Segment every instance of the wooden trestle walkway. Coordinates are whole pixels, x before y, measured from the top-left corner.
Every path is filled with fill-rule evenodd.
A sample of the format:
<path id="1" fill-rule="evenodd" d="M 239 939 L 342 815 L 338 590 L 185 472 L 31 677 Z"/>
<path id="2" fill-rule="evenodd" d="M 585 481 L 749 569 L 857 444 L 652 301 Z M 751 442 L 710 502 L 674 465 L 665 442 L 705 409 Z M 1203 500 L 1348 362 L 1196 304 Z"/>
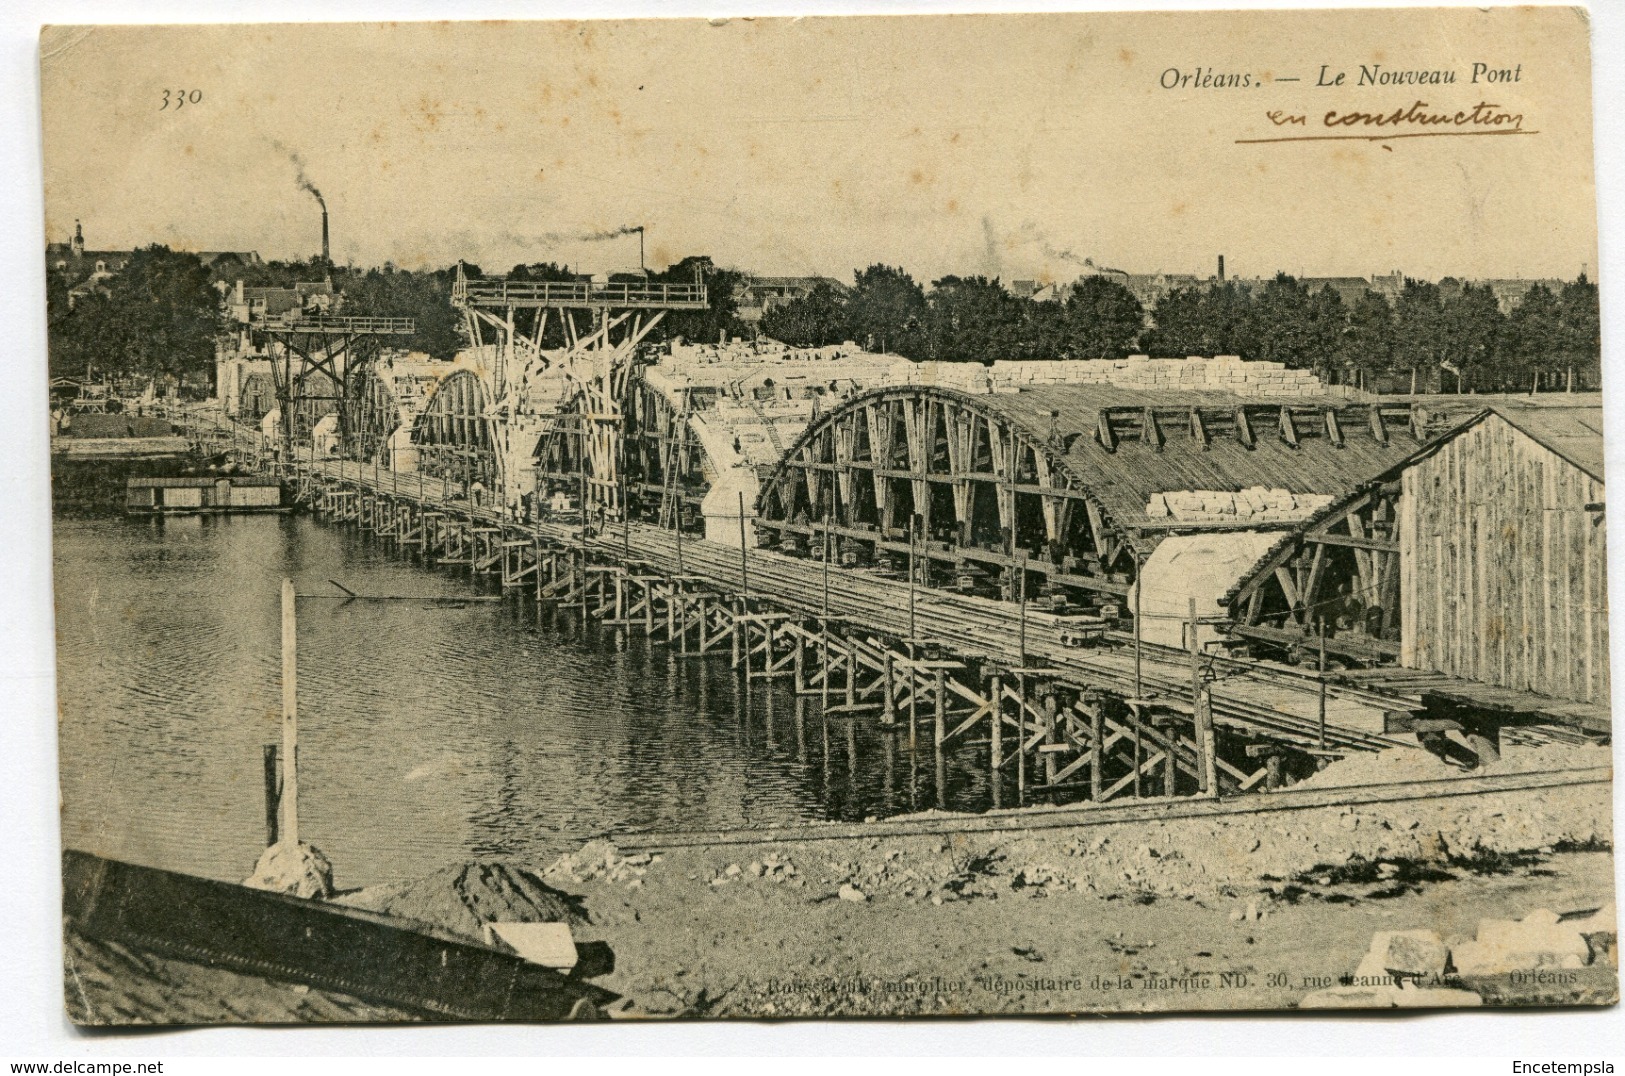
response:
<path id="1" fill-rule="evenodd" d="M 1384 711 L 1413 707 L 1404 698 L 1323 684 L 1314 673 L 1141 644 L 1138 679 L 1132 638 L 1117 634 L 1104 646 L 1081 650 L 1062 645 L 1052 616 L 1019 613 L 1017 605 L 911 587 L 901 581 L 767 551 L 708 543 L 648 525 L 612 523 L 586 539 L 578 526 L 507 521 L 493 506 L 472 506 L 455 485 L 421 473 L 398 473 L 349 460 L 296 460 L 282 470 L 297 500 L 325 520 L 348 524 L 432 565 L 452 566 L 664 643 L 689 657 L 724 656 L 749 680 L 785 680 L 801 695 L 818 697 L 830 713 L 868 716 L 915 748 L 985 745 L 995 807 L 1065 796 L 1101 803 L 1123 798 L 1202 797 L 1279 787 L 1313 759 L 1410 743 L 1383 735 Z"/>

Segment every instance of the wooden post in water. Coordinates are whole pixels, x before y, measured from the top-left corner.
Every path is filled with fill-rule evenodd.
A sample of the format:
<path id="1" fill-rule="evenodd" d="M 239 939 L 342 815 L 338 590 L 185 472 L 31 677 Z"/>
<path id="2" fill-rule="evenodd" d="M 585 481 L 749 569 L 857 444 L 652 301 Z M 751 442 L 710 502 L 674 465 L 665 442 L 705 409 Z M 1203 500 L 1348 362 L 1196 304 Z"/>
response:
<path id="1" fill-rule="evenodd" d="M 915 516 L 911 515 L 909 530 L 908 565 L 908 633 L 910 640 L 917 636 L 916 626 L 916 553 L 915 549 L 916 541 L 916 531 Z"/>
<path id="2" fill-rule="evenodd" d="M 830 547 L 829 514 L 826 507 L 824 532 L 823 538 L 821 617 L 821 652 L 820 656 L 822 664 L 821 699 L 823 707 L 827 710 L 829 703 L 830 656 L 829 629 L 829 589 Z"/>
<path id="3" fill-rule="evenodd" d="M 291 578 L 283 578 L 281 595 L 281 634 L 283 727 L 281 791 L 278 798 L 280 815 L 278 833 L 280 840 L 296 846 L 299 840 L 297 747 L 298 737 L 297 701 L 296 617 L 294 584 Z"/>
<path id="4" fill-rule="evenodd" d="M 626 466 L 624 458 L 619 468 L 620 498 L 623 526 L 622 531 L 623 562 L 622 567 L 624 572 L 630 562 L 630 505 Z M 625 447 L 623 442 L 622 451 L 624 456 Z"/>
<path id="5" fill-rule="evenodd" d="M 934 676 L 934 742 L 939 748 L 946 737 L 946 721 L 945 674 L 944 669 L 936 668 Z"/>
<path id="6" fill-rule="evenodd" d="M 1027 639 L 1026 568 L 1025 557 L 1017 564 L 1018 576 L 1017 598 L 1018 602 L 1018 664 L 1024 668 L 1027 664 L 1027 657 L 1026 646 Z"/>
<path id="7" fill-rule="evenodd" d="M 684 574 L 682 518 L 682 507 L 681 496 L 679 491 L 675 513 L 676 573 L 679 578 Z"/>
<path id="8" fill-rule="evenodd" d="M 263 745 L 266 841 L 267 848 L 277 844 L 278 835 L 279 789 L 280 784 L 279 763 L 279 747 L 274 743 Z"/>
<path id="9" fill-rule="evenodd" d="M 749 599 L 749 586 L 747 545 L 743 495 L 742 491 L 737 494 L 738 500 L 738 525 L 740 541 L 740 559 L 742 598 L 747 604 Z"/>
<path id="10" fill-rule="evenodd" d="M 918 722 L 917 703 L 917 692 L 918 684 L 915 665 L 916 653 L 915 645 L 912 639 L 908 642 L 908 700 L 909 746 L 911 754 L 911 775 L 912 773 L 912 754 L 917 746 L 917 726 Z"/>
<path id="11" fill-rule="evenodd" d="M 894 673 L 894 660 L 890 646 L 886 645 L 883 652 L 882 665 L 883 702 L 882 709 L 882 725 L 889 726 L 895 724 Z"/>

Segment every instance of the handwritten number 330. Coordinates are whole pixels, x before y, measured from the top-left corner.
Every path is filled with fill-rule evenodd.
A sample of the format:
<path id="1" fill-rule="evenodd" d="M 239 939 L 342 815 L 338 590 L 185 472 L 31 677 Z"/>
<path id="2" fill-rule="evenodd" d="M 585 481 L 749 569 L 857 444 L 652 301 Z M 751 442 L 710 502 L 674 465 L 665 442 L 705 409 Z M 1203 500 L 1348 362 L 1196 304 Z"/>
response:
<path id="1" fill-rule="evenodd" d="M 168 110 L 172 105 L 177 111 L 189 103 L 194 105 L 200 103 L 202 99 L 202 90 L 194 89 L 189 91 L 184 89 L 176 90 L 164 89 L 160 111 Z"/>

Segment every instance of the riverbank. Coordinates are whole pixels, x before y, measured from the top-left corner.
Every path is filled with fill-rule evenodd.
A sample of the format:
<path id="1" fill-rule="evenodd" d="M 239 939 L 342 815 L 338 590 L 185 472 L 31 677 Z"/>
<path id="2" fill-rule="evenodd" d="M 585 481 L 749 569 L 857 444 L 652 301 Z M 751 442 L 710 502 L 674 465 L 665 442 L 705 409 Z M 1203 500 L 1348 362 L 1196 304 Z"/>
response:
<path id="1" fill-rule="evenodd" d="M 1457 946 L 1473 939 L 1481 920 L 1518 920 L 1544 908 L 1560 915 L 1600 909 L 1614 900 L 1608 787 L 1596 785 L 1559 794 L 1524 792 L 1358 808 L 1328 807 L 1250 821 L 1197 819 L 1034 833 L 763 843 L 624 855 L 608 841 L 593 842 L 543 867 L 512 863 L 486 870 L 495 883 L 469 887 L 467 871 L 350 895 L 348 903 L 433 919 L 438 927 L 470 933 L 484 916 L 527 917 L 522 905 L 504 906 L 499 890 L 541 885 L 569 903 L 578 941 L 604 941 L 616 955 L 614 971 L 597 981 L 629 999 L 629 1012 L 657 1016 L 801 1016 L 1189 1010 L 1292 1007 L 1355 971 L 1377 932 L 1424 929 Z M 1486 1004 L 1609 1004 L 1617 996 L 1617 966 L 1610 952 L 1570 977 L 1518 985 L 1507 975 L 1477 986 Z"/>

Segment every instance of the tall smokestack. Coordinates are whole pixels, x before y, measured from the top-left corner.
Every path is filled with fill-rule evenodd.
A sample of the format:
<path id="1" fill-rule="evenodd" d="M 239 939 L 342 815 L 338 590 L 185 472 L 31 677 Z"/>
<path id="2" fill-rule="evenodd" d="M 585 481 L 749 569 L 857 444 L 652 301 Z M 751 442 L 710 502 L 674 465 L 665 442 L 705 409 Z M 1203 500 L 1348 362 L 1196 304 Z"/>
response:
<path id="1" fill-rule="evenodd" d="M 1217 260 L 1217 279 L 1222 283 L 1225 279 L 1225 259 L 1223 254 L 1219 254 Z M 325 213 L 324 211 L 324 252 L 325 250 Z"/>
<path id="2" fill-rule="evenodd" d="M 328 214 L 324 203 L 322 209 L 322 258 L 324 263 L 330 264 Z M 1221 277 L 1222 275 L 1222 263 L 1221 265 Z"/>

